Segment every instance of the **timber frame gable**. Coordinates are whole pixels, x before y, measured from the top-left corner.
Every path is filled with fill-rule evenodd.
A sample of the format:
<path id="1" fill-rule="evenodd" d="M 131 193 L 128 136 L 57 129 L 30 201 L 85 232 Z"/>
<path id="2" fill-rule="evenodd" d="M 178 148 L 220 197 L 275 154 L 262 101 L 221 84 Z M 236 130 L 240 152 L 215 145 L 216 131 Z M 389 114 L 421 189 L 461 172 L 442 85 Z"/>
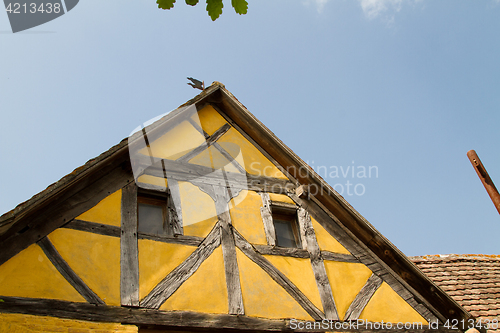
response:
<path id="1" fill-rule="evenodd" d="M 21 252 L 36 243 L 55 268 L 84 300 L 79 302 L 39 298 L 0 295 L 0 312 L 50 316 L 74 319 L 138 325 L 142 327 L 196 329 L 225 329 L 266 331 L 289 330 L 290 319 L 264 318 L 258 315 L 249 315 L 244 301 L 245 287 L 240 273 L 242 260 L 264 272 L 294 300 L 306 315 L 302 320 L 357 321 L 378 289 L 385 284 L 426 321 L 443 324 L 452 319 L 468 321 L 474 318 L 418 269 L 412 262 L 381 234 L 241 104 L 222 84 L 216 82 L 182 106 L 195 106 L 198 111 L 210 106 L 224 119 L 225 123 L 210 134 L 191 120 L 191 124 L 205 140 L 205 144 L 172 161 L 162 160 L 162 164 L 144 165 L 144 176 L 163 177 L 167 171 L 170 176 L 167 189 L 151 184 L 145 184 L 149 191 L 166 192 L 169 232 L 161 235 L 139 231 L 137 210 L 140 191 L 134 179 L 129 151 L 142 137 L 144 132 L 137 133 L 83 166 L 0 218 L 0 267 Z M 59 252 L 51 234 L 57 230 L 72 230 L 105 237 L 119 241 L 119 302 L 113 305 L 87 284 Z M 164 306 L 180 287 L 192 278 L 217 251 L 221 252 L 227 296 L 227 310 L 222 313 L 206 313 L 194 311 L 170 311 Z M 144 240 L 184 246 L 193 249 L 146 293 L 141 291 L 139 242 Z M 216 221 L 204 236 L 186 234 L 183 213 L 172 208 L 180 203 L 181 197 L 179 184 L 188 180 L 210 197 L 215 205 Z M 285 177 L 256 176 L 245 170 L 217 140 L 233 128 L 260 151 Z M 372 272 L 347 308 L 340 313 L 328 271 L 330 262 L 362 264 Z M 266 244 L 255 242 L 235 226 L 229 213 L 232 200 L 243 190 L 256 192 L 261 204 L 260 213 Z M 274 258 L 300 258 L 310 262 L 320 301 L 314 301 L 280 268 Z M 213 147 L 231 162 L 235 172 L 225 172 L 226 187 L 209 178 L 202 181 L 194 179 L 193 175 L 208 174 L 207 167 L 187 162 L 209 147 Z M 117 191 L 120 191 L 120 225 L 96 223 L 78 217 Z M 297 247 L 278 247 L 272 210 L 292 211 L 297 223 Z M 154 134 L 178 125 L 183 111 L 174 111 L 148 127 L 151 141 L 155 140 Z M 322 228 L 349 253 L 321 248 L 317 231 Z M 245 175 L 246 185 L 240 188 L 241 175 Z M 420 331 L 430 329 L 425 324 Z"/>

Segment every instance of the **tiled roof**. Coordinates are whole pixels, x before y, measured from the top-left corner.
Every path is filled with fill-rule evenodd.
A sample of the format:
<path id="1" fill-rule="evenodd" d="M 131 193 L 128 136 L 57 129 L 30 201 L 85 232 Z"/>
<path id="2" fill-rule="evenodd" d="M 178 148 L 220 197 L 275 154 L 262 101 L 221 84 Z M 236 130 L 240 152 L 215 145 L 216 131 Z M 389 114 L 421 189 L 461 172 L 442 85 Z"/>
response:
<path id="1" fill-rule="evenodd" d="M 478 319 L 485 320 L 495 320 L 500 321 L 500 255 L 434 255 L 411 257 L 410 258 L 427 276 L 474 316 Z M 488 332 L 500 333 L 500 324 L 495 327 L 489 327 Z"/>

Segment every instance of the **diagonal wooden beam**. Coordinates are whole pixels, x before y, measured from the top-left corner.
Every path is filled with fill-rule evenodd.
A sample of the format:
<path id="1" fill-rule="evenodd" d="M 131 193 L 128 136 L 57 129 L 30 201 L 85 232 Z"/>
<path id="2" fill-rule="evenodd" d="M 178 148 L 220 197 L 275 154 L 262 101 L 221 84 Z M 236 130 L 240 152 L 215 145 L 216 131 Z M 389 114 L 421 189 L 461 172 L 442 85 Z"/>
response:
<path id="1" fill-rule="evenodd" d="M 91 290 L 85 283 L 73 270 L 68 264 L 62 257 L 48 238 L 45 237 L 40 240 L 37 243 L 52 263 L 61 274 L 78 292 L 88 302 L 92 304 L 100 305 L 104 305 L 106 303 L 100 299 L 98 295 Z"/>
<path id="2" fill-rule="evenodd" d="M 183 262 L 173 270 L 140 302 L 140 306 L 150 308 L 157 309 L 183 284 L 187 279 L 193 275 L 200 266 L 213 252 L 220 244 L 221 234 L 221 226 L 218 222 L 197 249 Z"/>
<path id="3" fill-rule="evenodd" d="M 344 321 L 350 321 L 357 320 L 364 309 L 373 295 L 383 282 L 381 278 L 374 274 L 372 274 L 351 304 L 345 314 Z"/>
<path id="4" fill-rule="evenodd" d="M 305 246 L 310 255 L 310 259 L 317 286 L 325 314 L 326 318 L 330 320 L 339 320 L 339 318 L 329 281 L 319 247 L 312 224 L 310 216 L 304 208 L 299 208 L 297 212 L 300 227 L 304 234 Z"/>
<path id="5" fill-rule="evenodd" d="M 177 161 L 184 162 L 186 162 L 190 160 L 205 150 L 218 140 L 221 136 L 225 134 L 231 127 L 230 125 L 226 123 L 212 134 L 212 135 L 205 139 L 207 140 L 199 146 L 194 149 L 183 156 L 177 159 Z"/>
<path id="6" fill-rule="evenodd" d="M 324 315 L 298 288 L 282 273 L 265 258 L 261 254 L 257 253 L 250 243 L 240 234 L 233 228 L 233 232 L 235 239 L 236 246 L 251 260 L 259 266 L 274 280 L 289 293 L 306 312 L 315 320 L 321 320 L 326 319 Z"/>

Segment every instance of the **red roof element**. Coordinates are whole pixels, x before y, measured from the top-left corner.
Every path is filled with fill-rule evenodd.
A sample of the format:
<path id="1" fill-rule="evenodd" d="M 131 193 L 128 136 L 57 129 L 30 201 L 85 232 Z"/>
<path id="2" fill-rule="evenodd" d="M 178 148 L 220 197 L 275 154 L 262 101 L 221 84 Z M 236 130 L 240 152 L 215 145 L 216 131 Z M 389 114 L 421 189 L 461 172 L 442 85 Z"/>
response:
<path id="1" fill-rule="evenodd" d="M 474 316 L 478 319 L 491 321 L 497 319 L 497 325 L 489 328 L 488 332 L 500 333 L 500 255 L 461 255 L 452 254 L 448 255 L 430 255 L 414 257 L 409 258 L 434 282 Z"/>

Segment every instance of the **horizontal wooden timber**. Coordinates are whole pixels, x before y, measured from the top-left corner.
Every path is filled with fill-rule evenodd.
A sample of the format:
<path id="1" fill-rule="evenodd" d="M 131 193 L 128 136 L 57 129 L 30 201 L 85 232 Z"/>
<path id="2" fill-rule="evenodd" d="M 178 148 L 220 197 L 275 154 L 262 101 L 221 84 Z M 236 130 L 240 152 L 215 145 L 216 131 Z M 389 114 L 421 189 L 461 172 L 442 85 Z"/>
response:
<path id="1" fill-rule="evenodd" d="M 144 174 L 156 177 L 163 178 L 165 174 L 170 177 L 179 181 L 188 181 L 195 185 L 199 184 L 221 186 L 229 186 L 233 188 L 246 189 L 256 191 L 270 192 L 275 193 L 284 194 L 295 189 L 295 185 L 287 180 L 269 177 L 231 172 L 224 172 L 220 169 L 214 169 L 207 167 L 184 162 L 175 161 L 162 158 L 161 162 L 144 168 Z M 150 159 L 145 158 L 143 162 L 146 166 Z"/>
<path id="2" fill-rule="evenodd" d="M 97 223 L 74 219 L 62 227 L 65 228 L 76 230 L 89 232 L 102 235 L 116 237 L 120 237 L 121 233 L 121 228 L 116 226 L 106 225 Z M 180 244 L 194 246 L 199 246 L 203 240 L 203 237 L 178 235 L 179 236 L 168 236 L 151 234 L 140 232 L 138 232 L 138 239 L 147 239 L 167 243 Z"/>
<path id="3" fill-rule="evenodd" d="M 0 296 L 0 313 L 12 313 L 80 320 L 95 322 L 104 322 L 137 325 L 141 327 L 155 328 L 159 327 L 166 330 L 235 330 L 253 332 L 278 332 L 285 331 L 292 332 L 291 325 L 313 325 L 315 322 L 293 321 L 289 319 L 265 319 L 239 315 L 217 314 L 212 314 L 184 311 L 168 311 L 102 305 L 98 306 L 86 303 L 76 303 L 65 301 L 47 299 L 27 298 Z M 332 322 L 324 321 L 325 325 L 345 325 L 340 331 L 366 333 L 372 332 L 387 333 L 413 332 L 418 333 L 456 333 L 461 331 L 448 329 L 441 327 L 437 329 L 431 329 L 427 326 L 409 329 L 399 329 L 395 327 L 389 330 L 373 329 L 368 324 L 364 323 L 356 327 L 348 322 Z M 307 332 L 339 331 L 330 329 L 297 329 L 292 331 Z"/>
<path id="4" fill-rule="evenodd" d="M 342 262 L 355 263 L 361 263 L 358 259 L 353 256 L 349 254 L 340 253 L 336 253 L 328 251 L 321 251 L 321 256 L 323 260 L 334 261 Z"/>
<path id="5" fill-rule="evenodd" d="M 300 258 L 310 258 L 309 254 L 307 250 L 296 248 L 289 248 L 279 247 L 267 245 L 254 245 L 253 243 L 253 247 L 257 250 L 257 252 L 263 255 L 275 255 L 291 257 Z"/>

